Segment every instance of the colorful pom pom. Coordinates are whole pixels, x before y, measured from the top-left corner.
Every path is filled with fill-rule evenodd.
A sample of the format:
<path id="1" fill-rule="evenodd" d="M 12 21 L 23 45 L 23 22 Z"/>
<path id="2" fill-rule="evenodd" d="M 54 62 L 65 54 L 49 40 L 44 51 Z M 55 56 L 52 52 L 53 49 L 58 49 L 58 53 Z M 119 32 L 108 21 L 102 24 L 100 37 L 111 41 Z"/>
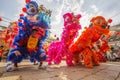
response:
<path id="1" fill-rule="evenodd" d="M 27 11 L 28 10 L 24 7 L 23 9 L 22 7 L 22 11 L 26 13 Z"/>
<path id="2" fill-rule="evenodd" d="M 112 21 L 112 19 L 108 19 L 108 23 L 111 23 Z"/>
<path id="3" fill-rule="evenodd" d="M 32 0 L 27 0 L 24 2 L 28 3 Z"/>

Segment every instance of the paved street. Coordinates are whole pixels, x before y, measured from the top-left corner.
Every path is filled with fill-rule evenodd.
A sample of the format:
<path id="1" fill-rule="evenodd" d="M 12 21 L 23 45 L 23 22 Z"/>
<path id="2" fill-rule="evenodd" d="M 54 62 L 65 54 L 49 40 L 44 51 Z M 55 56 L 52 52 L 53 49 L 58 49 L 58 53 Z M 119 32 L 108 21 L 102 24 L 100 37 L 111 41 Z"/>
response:
<path id="1" fill-rule="evenodd" d="M 19 64 L 19 69 L 18 71 L 10 72 L 5 72 L 5 65 L 7 65 L 3 62 L 0 63 L 0 80 L 120 80 L 120 62 L 113 62 L 101 63 L 101 65 L 100 66 L 96 66 L 93 68 L 92 69 L 86 68 L 82 65 L 80 65 L 72 67 L 67 67 L 64 61 L 59 65 L 57 65 L 47 66 L 49 67 L 45 70 L 40 69 L 40 70 L 37 69 L 37 65 L 34 65 L 28 61 L 23 61 L 23 62 Z M 20 78 L 22 79 L 17 79 Z"/>

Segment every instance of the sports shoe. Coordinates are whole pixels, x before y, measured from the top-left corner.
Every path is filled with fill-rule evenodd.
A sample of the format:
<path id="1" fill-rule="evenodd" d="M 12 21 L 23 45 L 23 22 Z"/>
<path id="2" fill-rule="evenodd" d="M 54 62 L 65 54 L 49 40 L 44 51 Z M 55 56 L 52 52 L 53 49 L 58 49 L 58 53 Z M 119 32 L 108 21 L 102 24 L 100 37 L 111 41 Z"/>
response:
<path id="1" fill-rule="evenodd" d="M 46 69 L 47 67 L 47 65 L 43 65 L 43 63 L 41 61 L 38 67 L 38 69 Z"/>
<path id="2" fill-rule="evenodd" d="M 8 72 L 17 70 L 18 68 L 12 65 L 14 64 L 12 62 L 8 62 L 6 68 L 7 73 Z"/>

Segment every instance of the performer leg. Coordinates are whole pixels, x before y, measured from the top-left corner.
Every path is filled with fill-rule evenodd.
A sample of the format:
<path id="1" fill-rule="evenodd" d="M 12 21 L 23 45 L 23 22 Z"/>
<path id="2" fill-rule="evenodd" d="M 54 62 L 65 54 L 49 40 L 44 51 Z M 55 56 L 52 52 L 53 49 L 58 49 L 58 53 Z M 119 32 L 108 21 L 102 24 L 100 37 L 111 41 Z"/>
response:
<path id="1" fill-rule="evenodd" d="M 96 53 L 94 51 L 92 54 L 93 64 L 96 66 L 100 65 L 99 64 L 99 58 L 98 58 Z"/>
<path id="2" fill-rule="evenodd" d="M 73 60 L 75 64 L 79 64 L 80 62 L 79 53 L 75 52 L 73 54 Z"/>
<path id="3" fill-rule="evenodd" d="M 42 49 L 35 54 L 35 58 L 39 63 L 40 61 L 39 67 L 38 65 L 38 69 L 42 69 L 40 68 L 45 69 L 47 68 L 45 67 L 47 66 L 43 65 L 43 61 L 47 60 L 46 59 L 46 54 L 44 50 Z"/>
<path id="4" fill-rule="evenodd" d="M 23 58 L 19 50 L 15 49 L 13 50 L 12 50 L 10 54 L 8 56 L 8 60 L 6 68 L 6 71 L 11 71 L 16 70 L 18 66 L 17 63 L 21 62 Z"/>
<path id="5" fill-rule="evenodd" d="M 92 53 L 90 49 L 89 48 L 85 48 L 82 52 L 83 53 L 83 57 L 84 63 L 86 67 L 91 68 L 93 67 L 92 62 Z"/>
<path id="6" fill-rule="evenodd" d="M 72 52 L 71 54 L 69 50 L 67 50 L 66 57 L 66 62 L 68 66 L 74 66 L 73 62 L 72 61 Z"/>
<path id="7" fill-rule="evenodd" d="M 62 59 L 62 55 L 63 51 L 61 50 L 57 52 L 56 51 L 56 56 L 54 56 L 54 63 L 56 64 L 60 64 Z"/>
<path id="8" fill-rule="evenodd" d="M 55 49 L 51 48 L 51 45 L 48 50 L 48 65 L 51 65 L 54 58 L 54 56 L 55 52 L 53 50 Z"/>
<path id="9" fill-rule="evenodd" d="M 0 56 L 0 63 L 2 59 L 2 56 Z"/>

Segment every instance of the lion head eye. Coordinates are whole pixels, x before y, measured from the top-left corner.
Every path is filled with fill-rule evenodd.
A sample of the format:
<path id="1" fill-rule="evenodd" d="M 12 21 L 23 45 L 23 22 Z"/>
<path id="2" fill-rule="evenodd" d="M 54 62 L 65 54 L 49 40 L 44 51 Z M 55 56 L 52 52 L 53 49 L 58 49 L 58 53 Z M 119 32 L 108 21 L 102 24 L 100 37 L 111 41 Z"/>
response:
<path id="1" fill-rule="evenodd" d="M 102 25 L 103 24 L 103 20 L 99 18 L 100 19 L 96 19 L 94 22 L 95 24 Z"/>
<path id="2" fill-rule="evenodd" d="M 30 4 L 29 7 L 36 7 L 32 4 Z"/>
<path id="3" fill-rule="evenodd" d="M 36 6 L 34 4 L 30 3 L 27 8 L 27 14 L 32 16 L 36 14 L 37 14 L 38 10 Z"/>
<path id="4" fill-rule="evenodd" d="M 65 22 L 69 20 L 69 19 L 68 15 L 65 19 Z"/>

